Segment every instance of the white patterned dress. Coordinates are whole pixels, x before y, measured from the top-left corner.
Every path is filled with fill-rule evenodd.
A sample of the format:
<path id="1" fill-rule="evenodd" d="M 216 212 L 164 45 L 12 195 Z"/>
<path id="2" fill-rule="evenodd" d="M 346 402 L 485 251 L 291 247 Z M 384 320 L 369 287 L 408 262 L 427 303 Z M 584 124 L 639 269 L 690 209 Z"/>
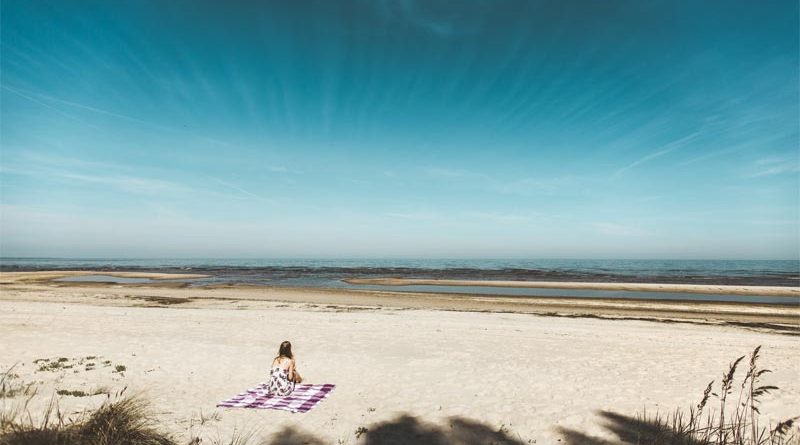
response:
<path id="1" fill-rule="evenodd" d="M 269 393 L 274 395 L 283 396 L 289 395 L 295 389 L 295 382 L 289 380 L 288 375 L 288 371 L 278 366 L 272 368 L 270 375 L 270 380 L 268 390 Z"/>

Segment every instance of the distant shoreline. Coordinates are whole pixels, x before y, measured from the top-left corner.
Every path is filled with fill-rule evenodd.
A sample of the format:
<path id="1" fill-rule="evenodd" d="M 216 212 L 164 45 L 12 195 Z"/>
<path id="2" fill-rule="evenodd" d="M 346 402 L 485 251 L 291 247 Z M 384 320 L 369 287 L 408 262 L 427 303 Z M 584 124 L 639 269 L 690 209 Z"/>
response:
<path id="1" fill-rule="evenodd" d="M 252 260 L 216 259 L 24 259 L 0 258 L 0 272 L 91 271 L 113 272 L 188 273 L 213 276 L 213 281 L 235 284 L 261 284 L 317 287 L 334 286 L 342 279 L 381 278 L 500 281 L 681 284 L 702 285 L 800 287 L 800 262 L 789 260 L 755 260 L 751 261 L 711 260 L 501 260 L 349 259 L 256 259 Z"/>
<path id="2" fill-rule="evenodd" d="M 566 289 L 626 291 L 717 294 L 767 296 L 800 297 L 800 287 L 776 286 L 742 286 L 720 285 L 674 284 L 664 283 L 618 283 L 584 282 L 528 281 L 482 280 L 419 279 L 394 278 L 351 278 L 343 280 L 349 284 L 364 285 L 401 286 L 421 285 L 438 286 L 466 286 L 489 287 L 524 288 Z"/>
<path id="3" fill-rule="evenodd" d="M 48 281 L 54 280 L 62 278 L 95 275 L 103 275 L 111 277 L 130 278 L 143 278 L 153 280 L 172 280 L 209 278 L 209 275 L 202 274 L 180 273 L 133 272 L 129 271 L 98 271 L 76 270 L 72 271 L 66 270 L 59 270 L 55 271 L 15 272 L 0 271 L 0 277 L 3 281 L 11 279 L 14 282 L 25 282 Z"/>
<path id="4" fill-rule="evenodd" d="M 95 305 L 165 307 L 188 309 L 221 308 L 250 309 L 271 308 L 285 304 L 338 312 L 387 309 L 511 313 L 574 318 L 594 318 L 726 325 L 796 335 L 800 334 L 800 309 L 787 300 L 787 304 L 765 304 L 736 302 L 642 300 L 606 298 L 542 297 L 518 297 L 403 291 L 238 285 L 225 283 L 191 287 L 184 282 L 174 280 L 194 275 L 158 274 L 160 280 L 147 283 L 77 282 L 52 281 L 71 273 L 61 272 L 0 272 L 0 300 L 10 301 L 67 303 Z M 128 277 L 156 277 L 145 273 L 121 273 Z M 99 272 L 71 272 L 77 276 Z M 109 275 L 121 274 L 100 272 Z"/>

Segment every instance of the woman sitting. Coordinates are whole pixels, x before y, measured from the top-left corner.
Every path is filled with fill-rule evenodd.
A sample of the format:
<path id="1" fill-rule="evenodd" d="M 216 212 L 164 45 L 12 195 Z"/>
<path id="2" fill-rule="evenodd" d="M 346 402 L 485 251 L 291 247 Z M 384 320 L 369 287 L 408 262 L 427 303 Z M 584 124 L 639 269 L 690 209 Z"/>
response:
<path id="1" fill-rule="evenodd" d="M 278 356 L 272 362 L 268 392 L 275 395 L 282 396 L 288 395 L 295 389 L 295 383 L 302 383 L 302 378 L 296 369 L 291 347 L 291 343 L 288 340 L 281 343 Z"/>

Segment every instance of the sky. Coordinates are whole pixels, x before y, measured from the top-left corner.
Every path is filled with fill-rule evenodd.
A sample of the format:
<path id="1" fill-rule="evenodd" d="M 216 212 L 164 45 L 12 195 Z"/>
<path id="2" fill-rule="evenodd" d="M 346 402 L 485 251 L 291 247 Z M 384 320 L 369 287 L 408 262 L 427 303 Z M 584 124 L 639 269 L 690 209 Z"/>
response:
<path id="1" fill-rule="evenodd" d="M 435 1 L 394 0 L 308 1 L 70 1 L 2 0 L 0 16 L 0 257 L 59 257 L 590 258 L 795 259 L 800 256 L 800 144 L 798 92 L 798 1 Z"/>

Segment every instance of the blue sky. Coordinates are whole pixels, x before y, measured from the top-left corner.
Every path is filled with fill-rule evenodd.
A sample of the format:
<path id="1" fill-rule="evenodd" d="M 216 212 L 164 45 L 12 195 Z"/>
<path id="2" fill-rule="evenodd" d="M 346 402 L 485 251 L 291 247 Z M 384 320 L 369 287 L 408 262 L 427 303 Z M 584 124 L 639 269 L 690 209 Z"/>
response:
<path id="1" fill-rule="evenodd" d="M 365 1 L 221 2 L 175 1 L 88 2 L 3 0 L 0 63 L 0 256 L 139 257 L 360 257 L 797 258 L 800 241 L 800 194 L 798 110 L 798 2 L 668 1 Z"/>

